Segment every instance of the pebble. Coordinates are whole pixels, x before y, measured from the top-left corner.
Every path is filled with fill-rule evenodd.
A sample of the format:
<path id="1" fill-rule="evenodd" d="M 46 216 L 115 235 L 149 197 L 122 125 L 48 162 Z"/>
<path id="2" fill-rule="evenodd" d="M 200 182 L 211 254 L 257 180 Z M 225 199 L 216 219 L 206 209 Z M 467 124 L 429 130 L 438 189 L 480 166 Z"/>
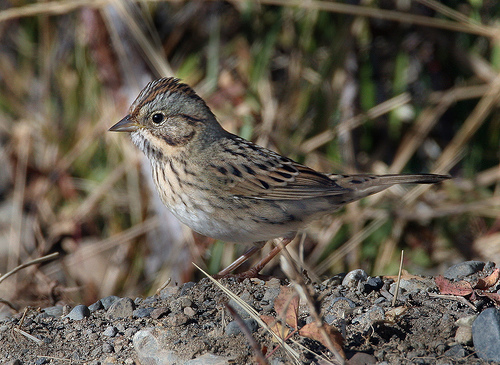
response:
<path id="1" fill-rule="evenodd" d="M 165 300 L 171 298 L 172 296 L 176 296 L 180 289 L 177 286 L 171 287 L 168 286 L 166 287 L 160 291 L 159 296 L 160 299 Z M 146 301 L 148 299 L 147 297 Z"/>
<path id="2" fill-rule="evenodd" d="M 42 365 L 50 363 L 48 362 L 50 361 L 46 358 L 44 357 L 40 357 L 35 361 L 35 365 Z"/>
<path id="3" fill-rule="evenodd" d="M 116 327 L 112 326 L 108 326 L 106 329 L 102 334 L 105 336 L 111 337 L 115 337 L 118 332 L 118 329 Z"/>
<path id="4" fill-rule="evenodd" d="M 156 296 L 149 296 L 141 301 L 141 304 L 149 304 L 156 303 L 158 300 Z M 136 297 L 135 303 L 138 304 L 137 302 L 137 298 Z"/>
<path id="5" fill-rule="evenodd" d="M 367 294 L 371 293 L 372 291 L 376 291 L 380 290 L 383 286 L 384 283 L 380 277 L 369 277 L 367 281 L 363 284 L 362 291 L 363 292 Z"/>
<path id="6" fill-rule="evenodd" d="M 236 321 L 231 321 L 226 325 L 225 329 L 225 333 L 228 335 L 236 335 L 240 333 L 242 333 L 241 329 L 239 325 Z M 255 332 L 258 328 L 258 323 L 252 318 L 244 320 L 244 322 L 246 326 L 251 332 Z"/>
<path id="7" fill-rule="evenodd" d="M 352 270 L 351 272 L 347 273 L 342 282 L 343 287 L 344 286 L 353 288 L 357 286 L 359 281 L 365 281 L 369 278 L 367 274 L 364 270 L 360 269 L 355 269 L 357 270 Z"/>
<path id="8" fill-rule="evenodd" d="M 224 365 L 229 364 L 229 362 L 227 358 L 207 353 L 197 358 L 184 362 L 184 365 Z"/>
<path id="9" fill-rule="evenodd" d="M 171 313 L 167 318 L 166 321 L 170 326 L 172 326 L 176 327 L 181 326 L 187 323 L 189 319 L 188 318 L 187 316 L 182 313 L 178 314 Z"/>
<path id="10" fill-rule="evenodd" d="M 137 332 L 133 338 L 133 345 L 137 355 L 140 364 L 153 364 L 157 365 L 164 364 L 184 363 L 183 359 L 176 355 L 173 351 L 169 351 L 164 348 L 169 344 L 166 337 L 167 332 L 163 329 L 159 328 L 147 328 Z"/>
<path id="11" fill-rule="evenodd" d="M 349 365 L 359 365 L 372 364 L 376 364 L 377 362 L 376 358 L 373 356 L 366 353 L 360 352 L 359 352 L 352 356 L 349 360 Z"/>
<path id="12" fill-rule="evenodd" d="M 332 287 L 336 287 L 341 284 L 344 278 L 345 278 L 345 274 L 340 273 L 332 277 L 325 280 L 321 283 L 321 290 L 324 290 L 325 288 Z"/>
<path id="13" fill-rule="evenodd" d="M 485 263 L 481 261 L 464 261 L 466 262 L 459 263 L 448 268 L 444 273 L 444 277 L 448 279 L 460 279 L 466 276 L 471 275 L 484 269 Z"/>
<path id="14" fill-rule="evenodd" d="M 474 346 L 477 356 L 487 361 L 500 361 L 500 312 L 495 308 L 488 308 L 481 313 L 472 324 L 472 333 Z"/>
<path id="15" fill-rule="evenodd" d="M 278 286 L 271 285 L 268 290 L 265 291 L 263 296 L 260 302 L 261 307 L 266 311 L 269 311 L 274 308 L 274 301 L 279 294 L 280 292 L 280 287 Z"/>
<path id="16" fill-rule="evenodd" d="M 107 311 L 107 315 L 111 318 L 126 318 L 131 317 L 135 308 L 135 305 L 131 298 L 121 298 L 117 300 L 111 305 Z"/>
<path id="17" fill-rule="evenodd" d="M 121 298 L 117 296 L 111 295 L 100 300 L 102 305 L 105 310 L 108 310 L 111 305 L 118 300 L 121 299 Z"/>
<path id="18" fill-rule="evenodd" d="M 403 279 L 400 280 L 399 289 L 405 292 L 410 293 L 427 292 L 431 289 L 435 288 L 435 284 L 434 281 L 426 278 L 419 279 L 411 279 L 407 280 Z M 398 283 L 394 282 L 390 286 L 389 292 L 394 295 L 397 284 Z M 403 294 L 400 291 L 399 295 Z"/>
<path id="19" fill-rule="evenodd" d="M 156 309 L 152 307 L 147 307 L 145 308 L 139 308 L 133 311 L 133 317 L 136 318 L 143 318 L 148 317 L 152 314 L 151 313 Z"/>
<path id="20" fill-rule="evenodd" d="M 465 345 L 472 345 L 473 340 L 472 333 L 472 329 L 471 327 L 461 326 L 462 327 L 458 327 L 455 336 L 455 341 L 460 344 Z"/>
<path id="21" fill-rule="evenodd" d="M 169 306 L 171 311 L 174 313 L 177 313 L 182 312 L 183 309 L 192 305 L 192 303 L 191 299 L 185 296 L 184 297 L 180 297 L 170 302 Z"/>
<path id="22" fill-rule="evenodd" d="M 170 309 L 167 307 L 158 307 L 160 308 L 156 308 L 150 313 L 151 318 L 156 319 L 158 319 L 170 313 Z"/>
<path id="23" fill-rule="evenodd" d="M 185 296 L 191 293 L 191 288 L 192 288 L 197 284 L 194 282 L 188 282 L 184 284 L 183 283 L 179 296 Z"/>
<path id="24" fill-rule="evenodd" d="M 184 314 L 189 317 L 193 317 L 196 313 L 196 311 L 191 307 L 188 307 L 184 308 Z"/>
<path id="25" fill-rule="evenodd" d="M 44 310 L 41 311 L 49 316 L 56 317 L 61 317 L 63 313 L 63 306 L 53 306 L 42 309 Z"/>
<path id="26" fill-rule="evenodd" d="M 462 345 L 458 344 L 454 345 L 444 353 L 445 356 L 457 358 L 462 358 L 466 356 L 466 352 Z"/>
<path id="27" fill-rule="evenodd" d="M 345 314 L 348 309 L 352 309 L 356 307 L 356 305 L 351 299 L 344 297 L 334 297 L 330 303 L 326 302 L 327 309 L 325 311 L 325 321 L 329 324 L 333 324 L 337 319 L 344 318 Z"/>
<path id="28" fill-rule="evenodd" d="M 124 336 L 127 338 L 131 338 L 137 331 L 137 328 L 133 327 L 128 327 L 124 332 Z"/>
<path id="29" fill-rule="evenodd" d="M 104 343 L 102 346 L 102 352 L 105 353 L 110 353 L 114 352 L 114 349 L 112 345 L 108 343 Z"/>
<path id="30" fill-rule="evenodd" d="M 64 317 L 74 320 L 82 320 L 82 319 L 90 316 L 90 311 L 88 307 L 84 305 L 77 305 Z"/>
<path id="31" fill-rule="evenodd" d="M 103 309 L 104 309 L 104 306 L 101 300 L 99 300 L 89 306 L 89 309 L 91 312 L 92 313 L 98 310 Z"/>
<path id="32" fill-rule="evenodd" d="M 381 307 L 375 306 L 371 308 L 367 311 L 367 312 L 360 315 L 354 318 L 353 317 L 352 323 L 359 323 L 366 330 L 376 322 L 385 320 L 385 313 L 384 311 Z"/>
<path id="33" fill-rule="evenodd" d="M 242 319 L 246 319 L 250 318 L 250 316 L 246 310 L 239 304 L 234 299 L 230 299 L 228 303 L 228 305 L 234 309 Z M 240 299 L 249 305 L 252 306 L 252 299 L 248 291 L 244 291 L 239 297 Z"/>

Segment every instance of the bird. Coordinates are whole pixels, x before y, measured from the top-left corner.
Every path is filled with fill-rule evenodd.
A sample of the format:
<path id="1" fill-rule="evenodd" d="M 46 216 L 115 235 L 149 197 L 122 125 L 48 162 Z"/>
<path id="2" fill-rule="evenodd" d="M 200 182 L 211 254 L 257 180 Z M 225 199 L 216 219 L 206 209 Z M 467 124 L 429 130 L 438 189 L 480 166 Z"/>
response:
<path id="1" fill-rule="evenodd" d="M 218 273 L 217 277 L 226 277 L 271 240 L 281 237 L 283 245 L 275 248 L 257 264 L 245 272 L 236 275 L 240 277 L 259 277 L 259 271 L 296 236 L 297 232 L 319 217 L 334 212 L 346 204 L 383 190 L 395 184 L 433 184 L 451 178 L 447 175 L 427 174 L 397 174 L 383 175 L 361 174 L 348 175 L 319 172 L 273 151 L 253 143 L 225 130 L 204 100 L 188 85 L 173 77 L 166 77 L 152 81 L 146 85 L 132 104 L 127 115 L 108 130 L 118 132 L 129 132 L 132 141 L 149 159 L 152 169 L 152 176 L 159 196 L 163 203 L 177 219 L 198 233 L 218 240 L 250 245 L 249 249 L 233 263 Z"/>

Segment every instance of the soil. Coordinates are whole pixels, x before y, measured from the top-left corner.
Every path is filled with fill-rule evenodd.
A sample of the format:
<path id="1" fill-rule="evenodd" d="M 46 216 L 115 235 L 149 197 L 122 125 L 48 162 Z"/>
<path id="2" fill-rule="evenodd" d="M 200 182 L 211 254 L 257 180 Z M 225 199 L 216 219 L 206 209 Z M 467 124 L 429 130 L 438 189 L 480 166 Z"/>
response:
<path id="1" fill-rule="evenodd" d="M 237 364 L 256 363 L 255 351 L 226 307 L 228 303 L 242 316 L 260 350 L 270 364 L 311 363 L 327 363 L 335 359 L 331 352 L 317 340 L 294 333 L 286 342 L 296 354 L 298 361 L 242 310 L 207 278 L 199 282 L 167 287 L 153 297 L 130 299 L 107 298 L 102 300 L 107 306 L 115 299 L 119 299 L 107 309 L 95 304 L 88 313 L 82 305 L 84 318 L 76 321 L 67 317 L 65 308 L 31 309 L 0 319 L 0 363 L 19 364 L 102 364 L 233 363 Z M 315 304 L 324 320 L 338 329 L 344 339 L 343 349 L 350 364 L 380 363 L 399 364 L 487 364 L 475 355 L 471 337 L 459 338 L 457 320 L 471 318 L 494 304 L 487 299 L 440 297 L 433 277 L 405 277 L 395 306 L 391 304 L 394 287 L 394 278 L 362 278 L 345 282 L 345 275 L 339 275 L 319 284 L 310 284 Z M 290 284 L 285 280 L 221 279 L 221 283 L 262 315 L 279 317 L 277 296 Z M 312 321 L 307 303 L 301 300 L 296 317 L 298 329 Z M 475 273 L 473 277 L 484 277 L 492 272 L 491 264 L 482 272 Z"/>

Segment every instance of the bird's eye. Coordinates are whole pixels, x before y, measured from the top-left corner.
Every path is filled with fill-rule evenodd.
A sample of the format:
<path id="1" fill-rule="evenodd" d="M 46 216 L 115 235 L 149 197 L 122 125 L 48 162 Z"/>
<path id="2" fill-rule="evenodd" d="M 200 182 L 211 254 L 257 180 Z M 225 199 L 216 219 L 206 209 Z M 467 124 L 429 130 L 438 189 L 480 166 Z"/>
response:
<path id="1" fill-rule="evenodd" d="M 159 113 L 155 113 L 157 114 L 153 114 L 152 119 L 152 120 L 155 124 L 159 124 L 163 121 L 164 117 L 163 114 Z"/>

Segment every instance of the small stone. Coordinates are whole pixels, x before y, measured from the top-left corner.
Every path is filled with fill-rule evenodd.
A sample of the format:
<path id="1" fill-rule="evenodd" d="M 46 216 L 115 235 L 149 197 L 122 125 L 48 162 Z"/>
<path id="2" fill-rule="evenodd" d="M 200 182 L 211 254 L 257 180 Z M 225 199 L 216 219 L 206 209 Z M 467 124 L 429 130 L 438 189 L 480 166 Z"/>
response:
<path id="1" fill-rule="evenodd" d="M 457 358 L 462 358 L 466 356 L 466 352 L 462 345 L 458 344 L 454 345 L 444 353 L 445 356 Z"/>
<path id="2" fill-rule="evenodd" d="M 362 291 L 367 294 L 371 293 L 372 291 L 376 291 L 381 289 L 383 286 L 383 282 L 381 278 L 379 277 L 369 277 L 366 283 L 363 284 L 363 289 Z"/>
<path id="3" fill-rule="evenodd" d="M 166 350 L 166 348 L 170 342 L 168 339 L 167 333 L 164 329 L 158 328 L 148 328 L 138 331 L 134 336 L 133 341 L 133 345 L 138 357 L 139 363 L 142 364 L 172 364 L 176 363 L 181 364 L 186 362 L 173 351 Z"/>
<path id="4" fill-rule="evenodd" d="M 500 362 L 500 312 L 495 308 L 489 308 L 482 311 L 472 325 L 472 329 L 473 343 L 478 357 L 487 361 L 493 361 Z"/>
<path id="5" fill-rule="evenodd" d="M 163 300 L 169 299 L 174 296 L 178 294 L 179 290 L 180 290 L 179 287 L 175 286 L 172 287 L 168 286 L 161 290 L 159 294 L 159 298 Z M 148 299 L 147 297 L 146 301 Z"/>
<path id="6" fill-rule="evenodd" d="M 13 360 L 6 363 L 4 364 L 7 365 L 20 365 L 24 364 L 18 359 Z"/>
<path id="7" fill-rule="evenodd" d="M 110 353 L 114 352 L 114 349 L 112 345 L 108 343 L 104 343 L 102 346 L 102 352 L 105 353 Z"/>
<path id="8" fill-rule="evenodd" d="M 325 310 L 326 313 L 333 312 L 339 316 L 340 317 L 341 317 L 346 309 L 351 308 L 351 309 L 356 307 L 356 303 L 351 300 L 351 299 L 344 297 L 335 297 L 329 302 L 331 303 L 325 304 L 329 307 Z"/>
<path id="9" fill-rule="evenodd" d="M 131 327 L 127 328 L 124 332 L 124 337 L 129 338 L 130 338 L 137 332 L 137 328 L 133 327 Z"/>
<path id="10" fill-rule="evenodd" d="M 343 287 L 344 286 L 353 288 L 357 286 L 360 281 L 366 281 L 368 277 L 367 273 L 363 270 L 361 269 L 357 269 L 348 273 L 344 278 L 342 282 Z"/>
<path id="11" fill-rule="evenodd" d="M 279 289 L 281 285 L 281 283 L 279 279 L 273 277 L 264 284 L 269 288 L 275 288 Z"/>
<path id="12" fill-rule="evenodd" d="M 89 309 L 91 312 L 92 313 L 98 310 L 103 309 L 104 309 L 104 306 L 100 299 L 97 301 L 89 306 Z"/>
<path id="13" fill-rule="evenodd" d="M 228 303 L 228 305 L 234 309 L 242 319 L 246 319 L 250 318 L 250 316 L 248 312 L 236 301 L 232 299 L 230 299 Z M 249 292 L 245 290 L 242 294 L 239 295 L 239 299 L 249 305 L 252 306 L 253 299 Z M 263 298 L 266 298 L 265 294 Z"/>
<path id="14" fill-rule="evenodd" d="M 88 307 L 84 305 L 77 305 L 70 311 L 68 315 L 64 317 L 67 318 L 74 320 L 82 320 L 82 319 L 90 316 L 90 311 Z"/>
<path id="15" fill-rule="evenodd" d="M 185 296 L 191 293 L 193 291 L 191 290 L 195 285 L 196 287 L 196 283 L 194 282 L 188 282 L 184 284 L 183 285 L 179 295 L 181 296 Z"/>
<path id="16" fill-rule="evenodd" d="M 169 304 L 170 309 L 173 313 L 177 313 L 181 312 L 184 308 L 192 305 L 192 300 L 187 297 L 183 296 L 185 297 L 180 297 L 170 302 L 170 306 Z"/>
<path id="17" fill-rule="evenodd" d="M 385 320 L 385 314 L 384 310 L 380 307 L 376 306 L 371 307 L 367 312 L 360 315 L 354 318 L 353 317 L 352 323 L 354 324 L 358 323 L 364 327 L 364 329 L 367 329 L 373 325 L 373 323 L 378 322 Z"/>
<path id="18" fill-rule="evenodd" d="M 188 318 L 187 316 L 182 313 L 180 314 L 176 314 L 172 313 L 167 317 L 166 322 L 170 325 L 175 327 L 180 326 L 181 326 L 187 323 L 189 319 Z"/>
<path id="19" fill-rule="evenodd" d="M 241 329 L 239 325 L 236 321 L 231 321 L 225 328 L 225 333 L 228 335 L 236 335 L 240 333 L 241 333 Z M 248 329 L 252 332 L 256 331 L 258 328 L 258 323 L 252 318 L 244 320 L 244 322 Z"/>
<path id="20" fill-rule="evenodd" d="M 153 310 L 150 315 L 152 319 L 158 319 L 170 313 L 170 309 L 167 307 L 161 307 Z"/>
<path id="21" fill-rule="evenodd" d="M 108 326 L 104 332 L 102 333 L 104 336 L 113 337 L 118 333 L 118 329 L 116 327 L 112 326 Z"/>
<path id="22" fill-rule="evenodd" d="M 185 315 L 189 317 L 193 317 L 196 313 L 196 311 L 191 307 L 186 307 L 185 309 L 184 307 L 184 311 L 183 309 Z"/>
<path id="23" fill-rule="evenodd" d="M 359 365 L 372 364 L 376 364 L 377 362 L 376 358 L 366 353 L 359 352 L 353 355 L 349 360 L 349 365 Z"/>
<path id="24" fill-rule="evenodd" d="M 475 321 L 478 316 L 477 313 L 476 315 L 472 315 L 460 318 L 455 321 L 455 325 L 459 327 L 464 326 L 468 327 L 472 327 L 473 322 Z"/>
<path id="25" fill-rule="evenodd" d="M 460 328 L 459 326 L 455 334 L 455 341 L 460 344 L 465 345 L 472 345 L 472 329 L 471 327 L 461 326 Z"/>
<path id="26" fill-rule="evenodd" d="M 155 303 L 159 300 L 158 299 L 156 296 L 149 296 L 141 301 L 141 304 L 148 305 Z M 165 299 L 164 297 L 163 299 Z"/>
<path id="27" fill-rule="evenodd" d="M 401 279 L 399 285 L 400 292 L 398 296 L 405 292 L 413 294 L 420 292 L 427 292 L 431 289 L 435 288 L 435 282 L 432 280 L 427 278 L 415 279 Z M 396 281 L 390 285 L 389 292 L 394 295 L 397 285 Z"/>
<path id="28" fill-rule="evenodd" d="M 227 358 L 207 353 L 203 355 L 191 360 L 184 362 L 184 365 L 226 365 L 230 363 Z"/>
<path id="29" fill-rule="evenodd" d="M 461 279 L 466 276 L 471 275 L 484 269 L 485 263 L 481 261 L 465 261 L 452 266 L 445 271 L 443 276 L 448 279 Z"/>
<path id="30" fill-rule="evenodd" d="M 342 282 L 346 275 L 345 273 L 341 273 L 336 275 L 335 275 L 332 277 L 325 280 L 321 283 L 321 285 L 323 288 L 332 287 L 336 287 L 342 284 Z"/>
<path id="31" fill-rule="evenodd" d="M 121 299 L 120 297 L 112 295 L 104 298 L 100 300 L 105 310 L 108 310 L 111 305 L 118 300 Z"/>
<path id="32" fill-rule="evenodd" d="M 107 315 L 111 318 L 126 318 L 131 317 L 135 308 L 134 302 L 129 298 L 122 298 L 117 300 L 111 305 L 107 311 Z"/>
<path id="33" fill-rule="evenodd" d="M 42 312 L 47 314 L 48 316 L 55 317 L 61 317 L 63 313 L 63 306 L 51 306 L 53 307 L 48 307 L 43 309 Z"/>
<path id="34" fill-rule="evenodd" d="M 133 317 L 136 318 L 143 318 L 148 317 L 152 314 L 151 313 L 156 309 L 152 307 L 147 307 L 145 308 L 139 308 L 133 311 Z"/>
<path id="35" fill-rule="evenodd" d="M 42 365 L 50 363 L 48 362 L 50 361 L 46 358 L 44 357 L 40 357 L 35 361 L 35 365 Z"/>

